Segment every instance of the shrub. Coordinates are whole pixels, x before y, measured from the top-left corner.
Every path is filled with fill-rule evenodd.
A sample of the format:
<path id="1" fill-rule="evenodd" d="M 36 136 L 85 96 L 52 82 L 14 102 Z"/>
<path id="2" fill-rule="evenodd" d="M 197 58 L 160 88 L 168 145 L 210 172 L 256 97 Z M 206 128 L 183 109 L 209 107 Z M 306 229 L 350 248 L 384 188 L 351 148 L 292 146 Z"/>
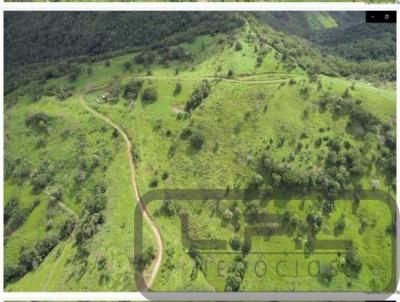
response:
<path id="1" fill-rule="evenodd" d="M 155 252 L 153 246 L 148 246 L 142 254 L 138 256 L 135 260 L 135 264 L 139 266 L 139 268 L 143 269 L 147 266 L 150 265 L 155 256 Z"/>
<path id="2" fill-rule="evenodd" d="M 242 50 L 242 44 L 239 42 L 238 41 L 235 45 L 235 50 L 238 51 Z"/>
<path id="3" fill-rule="evenodd" d="M 175 96 L 179 95 L 182 89 L 182 84 L 178 82 L 178 84 L 177 82 L 173 93 L 174 97 Z"/>
<path id="4" fill-rule="evenodd" d="M 222 216 L 224 220 L 229 221 L 233 218 L 233 213 L 228 209 L 227 209 L 223 212 Z"/>
<path id="5" fill-rule="evenodd" d="M 86 172 L 80 169 L 75 177 L 75 181 L 77 185 L 79 185 L 83 183 L 86 179 Z"/>
<path id="6" fill-rule="evenodd" d="M 76 81 L 79 75 L 77 72 L 71 72 L 68 76 L 68 81 L 72 83 Z"/>
<path id="7" fill-rule="evenodd" d="M 170 216 L 171 216 L 175 215 L 176 211 L 176 207 L 173 201 L 169 200 L 163 200 L 163 202 L 160 211 L 163 215 Z"/>
<path id="8" fill-rule="evenodd" d="M 39 193 L 48 185 L 50 181 L 50 177 L 47 175 L 43 173 L 37 173 L 39 174 L 35 174 L 31 179 L 32 190 L 35 194 Z"/>
<path id="9" fill-rule="evenodd" d="M 132 63 L 128 61 L 126 62 L 124 62 L 123 67 L 123 71 L 126 72 L 130 71 L 132 67 Z"/>
<path id="10" fill-rule="evenodd" d="M 243 243 L 242 248 L 242 250 L 241 248 L 243 254 L 245 255 L 249 253 L 251 249 L 251 245 L 250 240 L 245 240 Z"/>
<path id="11" fill-rule="evenodd" d="M 50 199 L 50 203 L 55 203 L 62 200 L 62 196 L 63 194 L 62 189 L 58 187 L 59 188 L 55 188 L 51 190 L 49 201 Z"/>
<path id="12" fill-rule="evenodd" d="M 169 176 L 169 172 L 168 171 L 164 171 L 162 174 L 162 180 L 166 180 Z"/>
<path id="13" fill-rule="evenodd" d="M 181 131 L 180 136 L 181 139 L 186 139 L 190 137 L 193 133 L 194 132 L 190 129 L 192 128 L 185 128 Z"/>
<path id="14" fill-rule="evenodd" d="M 346 225 L 345 223 L 345 219 L 343 214 L 337 222 L 336 222 L 334 230 L 335 235 L 339 235 L 340 234 L 344 231 Z"/>
<path id="15" fill-rule="evenodd" d="M 151 188 L 154 188 L 158 186 L 158 182 L 157 178 L 153 177 L 150 182 L 149 185 Z"/>

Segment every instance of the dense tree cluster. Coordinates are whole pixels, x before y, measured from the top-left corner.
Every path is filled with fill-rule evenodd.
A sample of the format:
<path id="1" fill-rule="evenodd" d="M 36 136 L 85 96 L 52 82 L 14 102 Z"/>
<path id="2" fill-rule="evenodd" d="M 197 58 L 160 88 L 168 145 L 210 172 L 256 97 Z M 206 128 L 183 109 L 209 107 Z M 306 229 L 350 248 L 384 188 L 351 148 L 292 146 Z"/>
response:
<path id="1" fill-rule="evenodd" d="M 356 137 L 366 139 L 367 135 L 371 134 L 378 137 L 378 143 L 377 147 L 379 156 L 374 155 L 375 163 L 376 167 L 387 177 L 389 183 L 394 189 L 396 176 L 395 170 L 396 162 L 395 156 L 396 152 L 395 119 L 391 119 L 386 122 L 379 121 L 373 114 L 362 107 L 360 101 L 349 98 L 344 98 L 339 96 L 335 96 L 325 93 L 318 102 L 321 110 L 330 110 L 331 113 L 338 116 L 348 115 L 347 131 Z M 365 156 L 361 156 L 365 151 L 361 148 L 357 150 L 348 142 L 345 142 L 341 154 L 337 154 L 341 150 L 336 146 L 339 142 L 329 141 L 332 150 L 328 155 L 326 163 L 331 166 L 336 166 L 338 170 L 342 165 L 346 168 L 350 176 L 360 177 L 366 172 L 366 168 L 371 164 Z M 341 176 L 347 178 L 346 174 L 343 170 Z"/>
<path id="2" fill-rule="evenodd" d="M 28 113 L 25 119 L 25 124 L 26 126 L 39 131 L 42 132 L 47 132 L 48 130 L 48 125 L 51 119 L 48 115 L 42 112 L 35 112 L 33 113 Z"/>
<path id="3" fill-rule="evenodd" d="M 75 58 L 80 63 L 106 59 L 113 56 L 135 50 L 147 49 L 152 50 L 192 41 L 198 35 L 226 32 L 243 25 L 243 20 L 236 15 L 228 12 L 96 12 L 25 12 L 21 15 L 10 12 L 5 18 L 5 45 L 6 93 L 34 79 L 38 81 L 58 77 L 62 75 L 70 75 L 71 80 L 75 80 L 80 73 L 72 69 L 59 71 L 57 67 L 48 63 L 63 60 Z M 170 48 L 167 52 L 162 51 L 162 58 L 166 60 L 183 59 L 190 59 L 191 55 L 179 48 Z M 151 62 L 151 57 L 145 58 L 145 62 Z M 82 35 L 82 28 L 86 29 Z"/>
<path id="4" fill-rule="evenodd" d="M 332 53 L 348 59 L 359 62 L 369 60 L 394 60 L 396 57 L 396 49 L 395 45 L 396 37 L 396 30 L 394 24 L 387 24 L 365 23 L 364 21 L 361 23 L 348 26 L 341 26 L 313 34 L 310 38 L 315 43 L 322 46 L 323 51 Z"/>
<path id="5" fill-rule="evenodd" d="M 46 87 L 40 84 L 35 84 L 37 85 L 33 85 L 31 92 L 31 99 L 35 102 L 39 100 L 44 96 L 55 97 L 59 100 L 64 100 L 73 95 L 74 91 L 74 87 L 70 86 L 57 86 L 53 85 L 47 86 Z"/>
<path id="6" fill-rule="evenodd" d="M 4 163 L 4 176 L 7 181 L 9 179 L 15 181 L 20 184 L 30 177 L 32 168 L 30 163 L 25 159 L 21 158 L 15 158 L 15 159 L 9 156 L 5 158 Z"/>
<path id="7" fill-rule="evenodd" d="M 279 52 L 283 54 L 282 59 L 289 70 L 296 65 L 300 65 L 306 70 L 317 66 L 321 68 L 321 73 L 330 75 L 353 76 L 364 76 L 376 80 L 395 80 L 396 36 L 395 24 L 381 24 L 365 23 L 365 16 L 360 12 L 314 12 L 322 18 L 334 19 L 340 26 L 329 28 L 322 28 L 309 21 L 309 14 L 293 12 L 256 12 L 256 17 L 276 30 L 292 35 L 292 39 L 281 35 L 271 39 L 272 44 Z"/>
<path id="8" fill-rule="evenodd" d="M 358 179 L 366 174 L 367 167 L 371 164 L 366 156 L 361 156 L 362 150 L 352 146 L 347 142 L 343 142 L 337 138 L 327 138 L 326 145 L 328 148 L 328 152 L 324 160 L 323 170 L 318 171 L 306 169 L 302 169 L 289 162 L 279 162 L 274 160 L 270 151 L 265 151 L 261 157 L 260 167 L 268 179 L 270 179 L 273 186 L 278 189 L 290 192 L 298 192 L 305 193 L 312 190 L 317 190 L 323 193 L 326 198 L 330 200 L 334 200 L 339 192 L 343 192 L 353 180 Z"/>
<path id="9" fill-rule="evenodd" d="M 171 61 L 177 60 L 182 62 L 189 61 L 193 60 L 193 56 L 190 52 L 185 50 L 184 48 L 180 46 L 171 48 L 164 46 L 160 46 L 156 49 L 152 50 L 146 49 L 137 55 L 134 60 L 136 64 L 140 64 L 149 65 L 155 63 L 163 64 L 167 64 Z"/>
<path id="10" fill-rule="evenodd" d="M 106 185 L 102 182 L 96 185 L 89 199 L 85 203 L 84 213 L 79 223 L 75 240 L 76 245 L 80 248 L 83 248 L 84 244 L 94 236 L 98 232 L 100 225 L 105 222 L 105 217 L 103 213 L 106 207 L 107 202 L 107 198 L 105 194 L 106 190 Z"/>
<path id="11" fill-rule="evenodd" d="M 4 223 L 5 227 L 4 231 L 5 241 L 9 235 L 16 230 L 24 223 L 26 219 L 33 210 L 39 205 L 40 201 L 39 199 L 36 199 L 29 208 L 21 208 L 19 199 L 13 196 L 7 203 L 4 208 Z"/>
<path id="12" fill-rule="evenodd" d="M 34 246 L 22 249 L 19 255 L 18 263 L 15 265 L 10 265 L 6 264 L 4 268 L 4 280 L 6 285 L 19 279 L 27 273 L 36 269 L 44 260 L 51 251 L 58 245 L 61 240 L 65 240 L 72 232 L 74 228 L 75 224 L 75 220 L 66 220 L 60 229 L 58 233 L 54 233 L 48 234 L 42 239 L 36 242 Z M 32 211 L 33 206 L 37 206 L 39 204 L 35 202 L 29 211 Z M 14 204 L 14 211 L 19 206 Z"/>
<path id="13" fill-rule="evenodd" d="M 396 126 L 396 122 L 394 118 L 389 121 L 383 124 L 380 133 L 380 138 L 378 144 L 378 150 L 380 155 L 376 161 L 376 166 L 386 177 L 393 190 L 397 189 L 396 188 Z"/>

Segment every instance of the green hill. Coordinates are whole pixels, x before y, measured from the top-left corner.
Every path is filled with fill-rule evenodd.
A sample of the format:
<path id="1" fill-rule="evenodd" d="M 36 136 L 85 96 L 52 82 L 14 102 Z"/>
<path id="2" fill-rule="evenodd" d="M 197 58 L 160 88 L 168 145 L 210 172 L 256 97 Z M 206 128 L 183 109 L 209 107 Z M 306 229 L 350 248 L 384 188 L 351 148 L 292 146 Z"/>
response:
<path id="1" fill-rule="evenodd" d="M 162 260 L 152 287 L 156 290 L 337 291 L 389 291 L 392 287 L 393 219 L 390 207 L 382 206 L 382 201 L 356 194 L 348 198 L 340 197 L 344 191 L 366 189 L 384 191 L 393 197 L 395 190 L 395 118 L 394 57 L 389 46 L 376 57 L 364 60 L 347 57 L 339 52 L 329 54 L 313 40 L 322 31 L 329 31 L 351 25 L 327 13 L 293 13 L 288 22 L 308 22 L 307 35 L 288 35 L 283 22 L 280 31 L 268 24 L 278 15 L 245 13 L 217 14 L 211 20 L 231 25 L 216 31 L 211 21 L 199 21 L 190 31 L 167 34 L 152 42 L 132 43 L 138 33 L 147 29 L 145 22 L 126 42 L 119 35 L 124 19 L 135 19 L 135 13 L 110 16 L 113 30 L 109 34 L 111 41 L 96 55 L 81 49 L 93 36 L 82 35 L 67 53 L 41 54 L 27 62 L 12 63 L 13 51 L 24 41 L 33 41 L 24 46 L 36 54 L 35 41 L 24 26 L 15 45 L 7 42 L 12 33 L 18 30 L 13 20 L 6 14 L 6 71 L 9 75 L 6 81 L 15 81 L 5 97 L 5 277 L 6 291 L 132 291 L 138 289 L 134 273 L 142 266 L 146 279 L 152 274 L 159 247 L 150 224 L 144 220 L 143 253 L 134 249 L 134 219 L 138 201 L 132 191 L 129 160 L 122 131 L 131 143 L 138 190 L 142 196 L 154 189 L 220 189 L 226 192 L 243 189 L 267 192 L 261 199 L 236 201 L 212 196 L 205 201 L 190 202 L 174 198 L 154 201 L 146 205 L 160 231 L 163 242 Z M 197 239 L 226 239 L 229 245 L 223 254 L 203 254 L 200 248 L 187 249 L 182 246 L 180 217 L 184 214 L 190 215 L 190 237 Z M 244 230 L 265 214 L 272 214 L 283 227 L 281 236 L 261 232 L 249 245 L 244 240 Z M 287 259 L 287 253 L 296 255 L 288 259 L 301 265 L 298 276 L 287 275 L 291 267 L 286 268 L 284 276 L 273 273 L 260 277 L 254 266 L 260 259 L 272 265 Z M 341 251 L 332 246 L 327 254 L 320 254 L 314 241 L 325 239 L 351 240 L 352 244 Z M 77 23 L 98 24 L 106 15 L 92 13 L 92 21 L 77 19 Z M 307 273 L 307 266 L 318 261 L 320 273 Z M 222 276 L 218 274 L 216 263 L 225 262 Z M 59 21 L 73 19 L 66 12 Z M 267 251 L 271 256 L 258 256 L 258 251 Z M 370 31 L 364 39 L 374 38 L 374 31 Z M 184 13 L 176 15 L 183 23 Z M 199 20 L 195 12 L 189 18 Z M 43 66 L 30 74 L 34 66 Z M 206 273 L 204 260 L 210 264 Z M 391 47 L 394 39 L 385 40 Z M 108 124 L 99 114 L 109 119 Z"/>

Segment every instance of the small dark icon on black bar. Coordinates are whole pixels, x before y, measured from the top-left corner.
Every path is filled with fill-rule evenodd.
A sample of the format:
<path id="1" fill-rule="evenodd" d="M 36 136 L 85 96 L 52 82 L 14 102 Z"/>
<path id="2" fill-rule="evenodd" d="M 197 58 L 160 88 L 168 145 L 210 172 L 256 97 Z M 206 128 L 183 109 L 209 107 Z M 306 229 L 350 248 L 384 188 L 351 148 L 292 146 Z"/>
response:
<path id="1" fill-rule="evenodd" d="M 367 11 L 366 14 L 366 23 L 396 23 L 396 11 Z"/>

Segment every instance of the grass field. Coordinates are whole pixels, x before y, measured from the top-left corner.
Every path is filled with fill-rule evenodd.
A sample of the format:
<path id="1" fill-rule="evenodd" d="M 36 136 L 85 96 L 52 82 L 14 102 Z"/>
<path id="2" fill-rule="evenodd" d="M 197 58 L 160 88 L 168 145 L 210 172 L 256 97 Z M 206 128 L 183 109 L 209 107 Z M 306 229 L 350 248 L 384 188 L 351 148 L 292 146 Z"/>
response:
<path id="1" fill-rule="evenodd" d="M 106 207 L 99 213 L 104 220 L 82 247 L 75 242 L 75 231 L 61 241 L 29 272 L 19 279 L 7 285 L 6 291 L 132 291 L 137 289 L 134 278 L 134 212 L 136 204 L 131 188 L 129 167 L 124 143 L 112 128 L 86 111 L 79 100 L 82 95 L 87 104 L 122 127 L 134 146 L 138 187 L 142 195 L 154 188 L 179 189 L 244 189 L 251 185 L 255 174 L 262 176 L 261 189 L 268 189 L 273 182 L 260 167 L 260 159 L 267 150 L 274 161 L 301 171 L 321 172 L 330 153 L 329 139 L 337 139 L 343 151 L 348 143 L 364 164 L 378 156 L 378 145 L 383 137 L 371 131 L 359 138 L 349 128 L 349 114 L 334 114 L 329 110 L 321 110 L 320 100 L 327 94 L 358 101 L 359 109 L 373 115 L 382 124 L 394 118 L 396 108 L 394 83 L 370 83 L 362 79 L 357 80 L 321 75 L 314 79 L 299 66 L 288 70 L 278 50 L 267 44 L 265 54 L 260 63 L 255 48 L 261 47 L 253 28 L 248 25 L 227 37 L 221 34 L 196 37 L 193 42 L 179 45 L 194 56 L 188 61 L 171 60 L 166 64 L 155 63 L 148 65 L 134 63 L 124 71 L 126 61 L 133 62 L 138 53 L 133 53 L 111 59 L 109 68 L 104 61 L 91 64 L 92 73 L 83 72 L 73 83 L 64 77 L 46 82 L 45 87 L 73 87 L 73 93 L 62 101 L 53 96 L 42 96 L 39 101 L 32 102 L 29 90 L 23 88 L 5 97 L 5 158 L 16 167 L 5 181 L 5 204 L 16 196 L 22 209 L 29 209 L 38 198 L 39 203 L 20 226 L 8 235 L 5 245 L 5 263 L 9 266 L 16 266 L 22 252 L 44 238 L 59 233 L 65 221 L 76 215 L 80 226 L 87 216 L 87 202 L 100 182 L 105 184 Z M 232 286 L 245 291 L 384 291 L 391 287 L 393 237 L 387 231 L 393 222 L 390 210 L 378 200 L 363 199 L 356 208 L 353 200 L 337 200 L 328 215 L 320 215 L 322 226 L 315 239 L 351 239 L 362 265 L 356 273 L 346 271 L 347 251 L 331 249 L 329 254 L 318 254 L 318 248 L 311 252 L 305 248 L 308 241 L 307 233 L 301 233 L 298 226 L 306 223 L 308 214 L 323 211 L 324 203 L 320 200 L 302 198 L 255 203 L 259 212 L 296 216 L 298 221 L 293 231 L 285 221 L 284 234 L 277 236 L 254 236 L 249 254 L 228 247 L 225 254 L 207 254 L 200 250 L 200 262 L 182 245 L 179 214 L 188 213 L 192 222 L 189 233 L 196 239 L 216 238 L 231 241 L 236 235 L 242 247 L 244 227 L 255 225 L 244 220 L 242 213 L 249 211 L 249 202 L 211 199 L 204 202 L 172 201 L 171 215 L 164 215 L 165 203 L 161 201 L 150 202 L 148 210 L 161 230 L 164 246 L 163 262 L 152 289 L 171 291 L 205 290 L 214 291 L 235 290 Z M 393 194 L 391 186 L 376 165 L 370 164 L 363 176 L 352 178 L 347 188 L 379 189 Z M 28 166 L 30 175 L 39 171 L 46 160 L 51 178 L 44 189 L 34 194 L 27 173 L 16 173 Z M 185 113 L 185 107 L 194 90 L 203 85 L 203 80 L 207 80 L 210 92 L 200 105 L 189 114 Z M 135 80 L 143 81 L 139 98 L 133 100 L 123 97 L 123 87 Z M 29 113 L 44 113 L 48 118 L 44 126 L 28 126 L 26 119 Z M 141 99 L 146 88 L 154 88 L 158 95 L 155 101 L 147 103 Z M 157 245 L 146 223 L 143 239 L 145 247 Z M 319 20 L 310 20 L 315 26 L 333 27 L 335 21 L 322 16 Z M 113 84 L 120 88 L 116 101 L 106 101 Z M 267 264 L 266 268 L 269 273 L 259 276 L 260 260 Z M 333 260 L 339 270 L 335 274 L 326 268 Z M 227 212 L 239 212 L 237 221 L 225 217 Z M 325 276 L 310 270 L 318 262 Z M 345 226 L 336 234 L 337 223 L 345 219 Z M 192 137 L 196 135 L 202 138 L 199 149 Z M 295 240 L 302 242 L 302 249 L 295 249 Z M 104 87 L 87 93 L 89 87 Z M 207 272 L 199 263 L 209 263 Z M 258 251 L 276 253 L 262 256 Z M 54 190 L 62 191 L 62 197 L 54 194 Z M 225 266 L 218 272 L 220 259 Z M 241 254 L 239 261 L 232 253 Z M 292 265 L 298 265 L 296 275 Z M 81 64 L 85 71 L 89 64 Z M 176 93 L 178 82 L 182 88 Z"/>

